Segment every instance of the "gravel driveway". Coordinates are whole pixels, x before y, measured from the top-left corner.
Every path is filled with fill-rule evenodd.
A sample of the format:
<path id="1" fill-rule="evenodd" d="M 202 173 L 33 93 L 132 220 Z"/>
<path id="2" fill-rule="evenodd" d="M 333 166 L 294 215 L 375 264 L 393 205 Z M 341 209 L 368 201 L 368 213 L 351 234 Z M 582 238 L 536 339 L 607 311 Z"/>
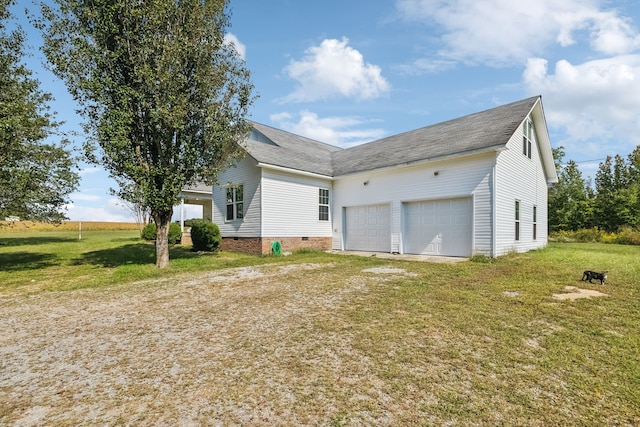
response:
<path id="1" fill-rule="evenodd" d="M 387 399 L 379 387 L 381 381 L 372 375 L 367 360 L 351 345 L 349 331 L 335 332 L 336 313 L 356 298 L 361 298 L 376 281 L 357 276 L 344 278 L 344 282 L 333 288 L 321 280 L 326 264 L 299 264 L 232 269 L 180 279 L 141 282 L 125 286 L 65 292 L 0 295 L 0 424 L 20 426 L 63 425 L 337 425 L 341 402 L 357 402 L 358 407 L 375 407 Z M 388 406 L 386 411 L 363 410 L 350 424 L 393 424 Z M 295 280 L 302 274 L 314 276 L 316 284 Z"/>

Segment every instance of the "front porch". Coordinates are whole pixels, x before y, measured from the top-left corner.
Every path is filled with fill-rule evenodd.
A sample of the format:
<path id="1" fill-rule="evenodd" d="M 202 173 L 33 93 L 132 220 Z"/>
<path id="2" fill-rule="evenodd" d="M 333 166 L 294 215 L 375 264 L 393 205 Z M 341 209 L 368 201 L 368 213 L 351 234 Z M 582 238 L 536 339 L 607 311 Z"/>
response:
<path id="1" fill-rule="evenodd" d="M 202 184 L 198 186 L 186 188 L 180 193 L 180 224 L 182 232 L 181 244 L 186 245 L 192 245 L 190 230 L 190 227 L 185 227 L 185 220 L 195 218 L 192 216 L 186 217 L 186 213 L 189 205 L 194 206 L 201 206 L 202 210 L 201 219 L 209 221 L 213 221 L 213 200 L 212 187 Z"/>

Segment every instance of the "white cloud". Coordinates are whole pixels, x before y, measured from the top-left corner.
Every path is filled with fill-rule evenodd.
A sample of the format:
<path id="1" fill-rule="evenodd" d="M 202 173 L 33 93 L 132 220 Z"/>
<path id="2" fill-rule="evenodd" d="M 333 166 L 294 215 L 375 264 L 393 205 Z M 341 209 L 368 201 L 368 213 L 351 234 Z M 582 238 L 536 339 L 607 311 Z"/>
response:
<path id="1" fill-rule="evenodd" d="M 640 35 L 632 28 L 629 18 L 620 17 L 616 14 L 612 12 L 603 12 L 597 14 L 598 18 L 594 19 L 593 26 L 591 33 L 591 45 L 594 50 L 600 52 L 607 54 L 617 55 L 629 53 L 634 51 L 640 47 Z"/>
<path id="2" fill-rule="evenodd" d="M 80 176 L 84 176 L 93 174 L 97 173 L 101 173 L 105 170 L 100 167 L 84 167 L 86 168 L 81 168 L 79 172 Z"/>
<path id="3" fill-rule="evenodd" d="M 522 2 L 507 0 L 486 0 L 482 1 L 456 0 L 397 0 L 397 8 L 403 20 L 420 22 L 441 29 L 439 43 L 443 46 L 438 52 L 439 58 L 472 64 L 480 63 L 493 66 L 504 66 L 523 63 L 530 56 L 540 56 L 546 48 L 555 44 L 565 47 L 577 44 L 576 37 L 586 33 L 592 50 L 605 54 L 624 54 L 632 52 L 640 47 L 640 37 L 628 18 L 619 15 L 618 11 L 606 11 L 599 9 L 597 0 L 541 0 Z"/>
<path id="4" fill-rule="evenodd" d="M 71 200 L 78 201 L 97 201 L 102 199 L 102 196 L 97 195 L 93 194 L 83 193 L 74 193 L 70 195 Z"/>
<path id="5" fill-rule="evenodd" d="M 124 202 L 117 198 L 110 198 L 105 200 L 99 197 L 93 197 L 79 198 L 75 195 L 71 198 L 75 200 L 80 200 L 93 203 L 84 204 L 72 203 L 65 206 L 66 213 L 71 221 L 82 221 L 89 222 L 93 221 L 104 222 L 135 222 L 133 215 L 125 206 Z M 184 204 L 184 219 L 197 218 L 203 218 L 203 207 L 199 205 Z M 180 206 L 176 206 L 173 210 L 172 221 L 180 221 Z"/>
<path id="6" fill-rule="evenodd" d="M 116 199 L 112 199 L 102 206 L 85 206 L 74 204 L 73 203 L 66 206 L 67 215 L 71 221 L 81 221 L 120 222 L 134 222 L 134 220 L 130 213 L 123 207 L 116 203 L 120 202 Z"/>
<path id="7" fill-rule="evenodd" d="M 380 67 L 365 62 L 362 53 L 348 45 L 348 39 L 344 38 L 342 40 L 332 39 L 326 39 L 318 46 L 313 46 L 306 50 L 305 55 L 300 61 L 292 60 L 284 70 L 287 75 L 298 82 L 298 87 L 290 94 L 280 101 L 286 102 L 301 102 L 323 100 L 338 96 L 361 100 L 374 99 L 389 91 L 390 86 L 387 80 L 382 76 Z"/>
<path id="8" fill-rule="evenodd" d="M 385 130 L 378 128 L 365 128 L 371 122 L 355 117 L 330 117 L 320 118 L 317 114 L 304 109 L 299 114 L 298 121 L 294 120 L 294 116 L 288 113 L 280 113 L 271 115 L 269 118 L 281 128 L 290 132 L 316 140 L 345 148 L 351 146 L 374 140 L 385 136 Z"/>
<path id="9" fill-rule="evenodd" d="M 455 67 L 455 61 L 429 58 L 419 58 L 412 63 L 399 65 L 394 67 L 399 73 L 409 75 L 413 74 L 436 73 L 448 70 Z"/>
<path id="10" fill-rule="evenodd" d="M 553 74 L 549 73 L 547 60 L 539 58 L 529 59 L 523 78 L 529 92 L 535 94 L 543 93 L 543 100 L 546 106 L 545 111 L 550 127 L 557 127 L 567 131 L 568 137 L 564 144 L 582 145 L 583 151 L 589 141 L 597 141 L 591 153 L 602 153 L 612 149 L 614 153 L 624 154 L 629 152 L 640 143 L 640 120 L 637 113 L 640 109 L 640 55 L 625 55 L 605 59 L 589 61 L 581 64 L 573 64 L 566 60 L 557 61 Z M 605 142 L 618 138 L 628 145 L 616 147 L 607 147 Z"/>
<path id="11" fill-rule="evenodd" d="M 224 37 L 224 43 L 228 45 L 232 45 L 238 54 L 243 60 L 246 59 L 246 46 L 240 42 L 238 38 L 234 34 L 230 33 L 226 33 Z"/>

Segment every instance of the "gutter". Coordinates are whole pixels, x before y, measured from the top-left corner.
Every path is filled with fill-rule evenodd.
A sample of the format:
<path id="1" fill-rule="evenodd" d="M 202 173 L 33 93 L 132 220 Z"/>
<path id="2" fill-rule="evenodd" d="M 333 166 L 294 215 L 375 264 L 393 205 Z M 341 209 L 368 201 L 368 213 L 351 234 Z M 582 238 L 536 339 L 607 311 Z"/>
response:
<path id="1" fill-rule="evenodd" d="M 333 180 L 334 177 L 301 170 L 293 169 L 285 167 L 279 166 L 258 162 L 257 166 L 264 169 L 269 169 L 284 172 L 292 173 L 300 175 L 328 180 Z"/>

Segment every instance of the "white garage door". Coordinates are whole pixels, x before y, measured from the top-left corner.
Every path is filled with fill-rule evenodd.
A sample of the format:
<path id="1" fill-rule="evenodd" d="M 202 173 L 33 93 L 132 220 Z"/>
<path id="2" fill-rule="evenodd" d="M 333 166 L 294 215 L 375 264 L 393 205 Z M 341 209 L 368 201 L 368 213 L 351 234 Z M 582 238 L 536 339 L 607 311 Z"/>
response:
<path id="1" fill-rule="evenodd" d="M 346 225 L 345 236 L 346 240 L 345 245 L 346 250 L 385 252 L 390 252 L 391 248 L 390 227 L 390 207 L 387 203 L 382 205 L 373 205 L 353 207 L 346 208 Z"/>
<path id="2" fill-rule="evenodd" d="M 470 256 L 472 249 L 472 198 L 455 198 L 441 200 L 404 203 L 404 252 L 412 254 L 423 254 L 453 256 Z"/>

